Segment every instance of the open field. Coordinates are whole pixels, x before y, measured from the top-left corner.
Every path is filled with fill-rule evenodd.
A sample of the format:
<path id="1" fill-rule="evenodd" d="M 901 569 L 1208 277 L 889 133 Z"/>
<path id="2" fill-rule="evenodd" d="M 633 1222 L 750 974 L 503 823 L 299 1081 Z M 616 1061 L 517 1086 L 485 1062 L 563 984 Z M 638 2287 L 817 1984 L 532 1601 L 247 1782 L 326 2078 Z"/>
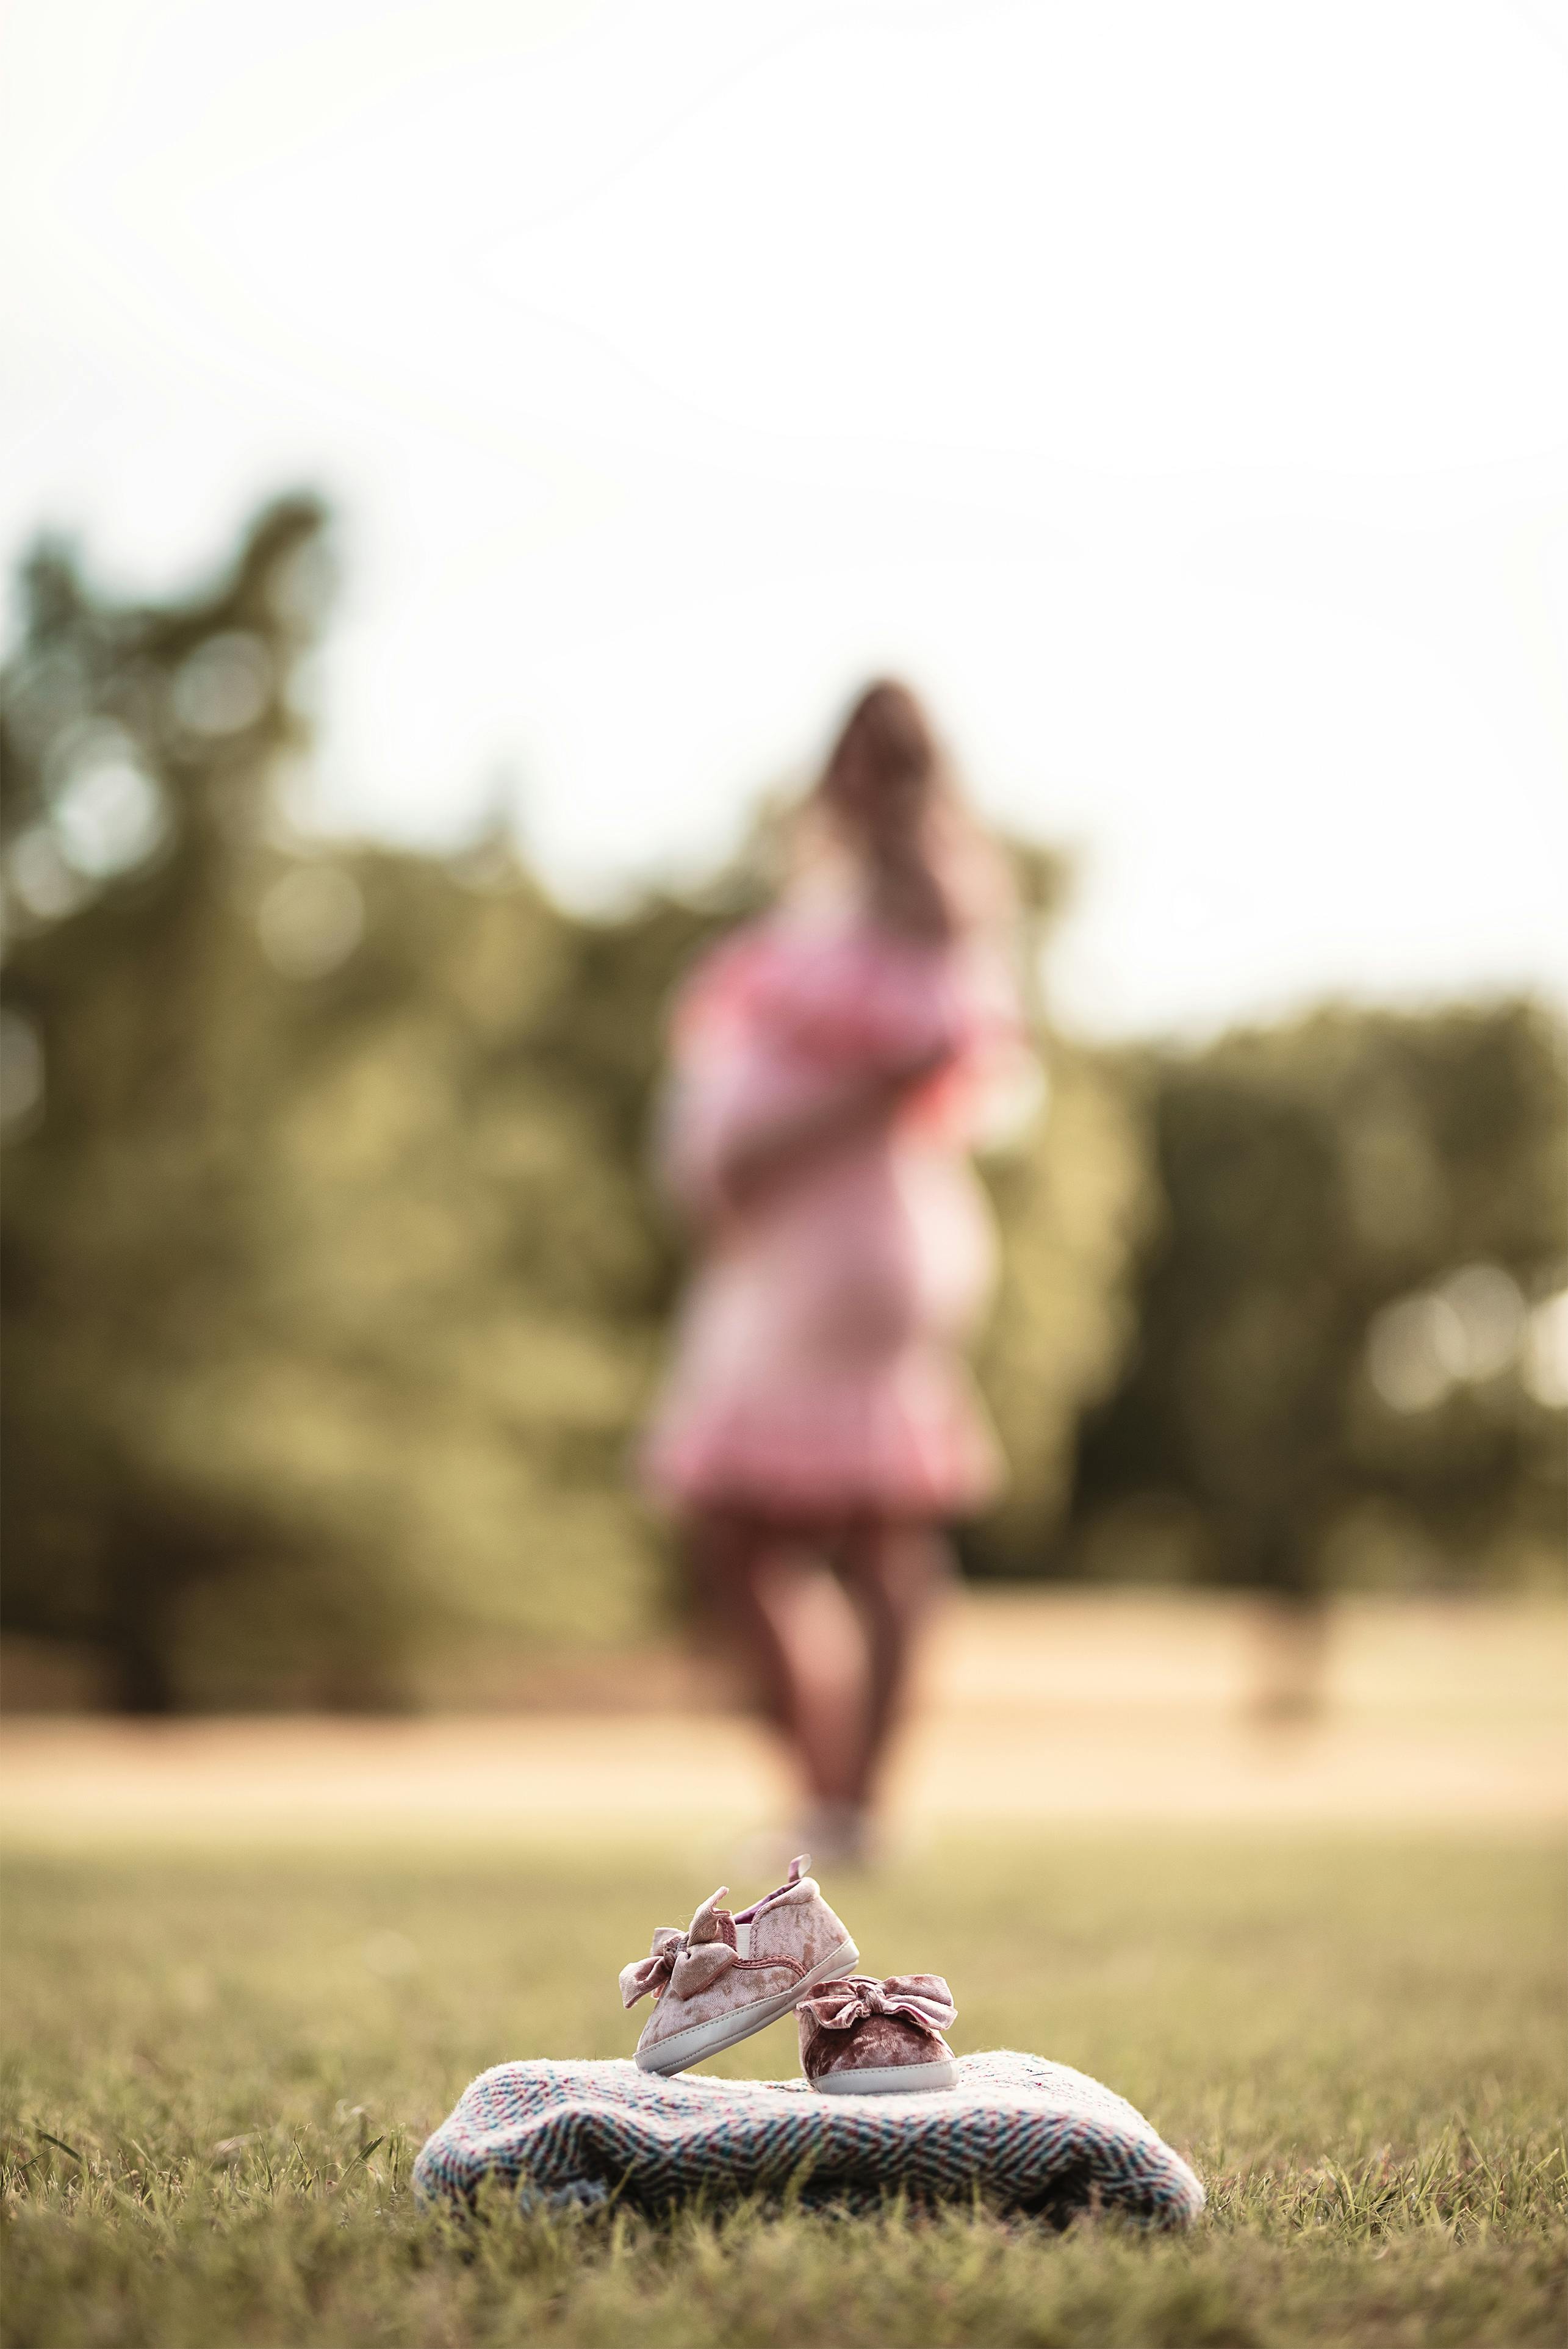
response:
<path id="1" fill-rule="evenodd" d="M 985 1597 L 956 1612 L 897 1784 L 893 1859 L 874 1878 L 825 1879 L 876 1970 L 943 1970 L 958 1996 L 957 2047 L 1017 2044 L 1083 2067 L 1130 2096 L 1200 2169 L 1211 2209 L 1190 2237 L 1148 2240 L 1087 2220 L 1062 2236 L 965 2209 L 938 2222 L 742 2210 L 670 2222 L 523 2218 L 501 2209 L 466 2237 L 413 2207 L 407 2182 L 416 2147 L 478 2069 L 508 2056 L 624 2054 L 636 2035 L 615 1994 L 617 1968 L 726 1876 L 750 1895 L 764 1862 L 737 1856 L 782 1797 L 766 1741 L 745 1719 L 691 1700 L 674 1658 L 560 1685 L 520 1713 L 391 1723 L 10 1721 L 0 1738 L 7 1795 L 3 2160 L 7 2349 L 500 2348 L 501 2344 L 903 2349 L 1526 2349 L 1562 2339 L 1568 2303 L 1562 1608 L 1357 1605 L 1336 1622 L 1322 1720 L 1267 1735 L 1248 1722 L 1253 1635 L 1234 1604 Z M 739 2075 L 793 2072 L 793 2037 L 782 2024 L 718 2061 Z"/>
<path id="2" fill-rule="evenodd" d="M 468 2243 L 412 2207 L 406 2182 L 416 2146 L 475 2071 L 502 2056 L 626 2053 L 635 2034 L 614 1993 L 617 1966 L 709 1889 L 680 1857 L 609 1844 L 480 1854 L 434 1847 L 14 1857 L 9 1866 L 4 2128 L 9 2349 L 374 2344 L 891 2344 L 1106 2349 L 1106 2344 L 1408 2344 L 1409 2349 L 1514 2349 L 1560 2340 L 1568 2258 L 1560 1863 L 1540 1836 L 1109 1828 L 974 1832 L 863 1883 L 831 1883 L 872 1965 L 945 1969 L 959 1998 L 958 2046 L 1025 2045 L 1082 2066 L 1131 2095 L 1208 2181 L 1212 2212 L 1191 2238 L 1151 2241 L 1085 2222 L 1062 2238 L 965 2210 L 939 2224 L 743 2213 L 655 2227 L 494 2216 Z M 738 2074 L 767 2076 L 795 2068 L 788 2025 L 719 2060 Z"/>
<path id="3" fill-rule="evenodd" d="M 1384 1822 L 1542 1821 L 1568 1817 L 1568 1608 L 1552 1599 L 1344 1600 L 1329 1629 L 1321 1719 L 1264 1728 L 1251 1712 L 1273 1659 L 1249 1602 L 1215 1594 L 968 1591 L 944 1626 L 892 1790 L 896 1837 L 907 1843 L 977 1817 Z M 675 1650 L 624 1658 L 567 1658 L 520 1682 L 497 1672 L 477 1693 L 495 1710 L 370 1722 L 348 1719 L 183 1720 L 155 1723 L 17 1713 L 0 1729 L 0 1808 L 10 1837 L 44 1845 L 141 1839 L 405 1837 L 411 1828 L 471 1841 L 609 1831 L 679 1832 L 696 1866 L 724 1869 L 748 1834 L 788 1806 L 788 1794 L 769 1737 L 726 1702 L 725 1683 Z"/>

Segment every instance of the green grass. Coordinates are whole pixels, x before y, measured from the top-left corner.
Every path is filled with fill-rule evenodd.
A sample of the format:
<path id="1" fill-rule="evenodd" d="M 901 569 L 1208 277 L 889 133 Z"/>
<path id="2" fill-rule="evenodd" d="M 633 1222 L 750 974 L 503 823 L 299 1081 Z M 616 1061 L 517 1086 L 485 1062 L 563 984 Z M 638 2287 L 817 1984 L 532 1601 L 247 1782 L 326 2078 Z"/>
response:
<path id="1" fill-rule="evenodd" d="M 466 2231 L 417 2210 L 407 2185 L 417 2145 L 479 2068 L 507 2056 L 625 2054 L 635 2035 L 614 1992 L 617 1967 L 711 1889 L 712 1869 L 667 1855 L 438 1852 L 13 1858 L 6 1871 L 4 2162 L 7 2349 L 315 2344 L 841 2344 L 1119 2349 L 1119 2344 L 1408 2344 L 1409 2349 L 1559 2343 L 1565 2313 L 1562 1868 L 1551 1849 L 1523 1840 L 1086 1831 L 955 1843 L 863 1886 L 831 1882 L 871 1965 L 946 1971 L 959 2002 L 958 2047 L 1025 2046 L 1083 2067 L 1130 2096 L 1199 2168 L 1212 2207 L 1191 2235 L 1151 2240 L 1090 2220 L 1060 2236 L 965 2209 L 929 2220 L 740 2210 L 670 2221 L 521 2217 L 498 2204 Z M 777 2026 L 715 2067 L 762 2077 L 795 2069 L 789 2027 Z"/>

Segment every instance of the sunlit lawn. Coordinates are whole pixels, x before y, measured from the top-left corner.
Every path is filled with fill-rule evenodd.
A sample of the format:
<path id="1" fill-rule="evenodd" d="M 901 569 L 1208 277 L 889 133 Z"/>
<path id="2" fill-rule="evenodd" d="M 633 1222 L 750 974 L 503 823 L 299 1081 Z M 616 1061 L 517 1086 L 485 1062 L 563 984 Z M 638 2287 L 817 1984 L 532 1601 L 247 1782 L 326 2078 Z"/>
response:
<path id="1" fill-rule="evenodd" d="M 521 2218 L 500 2207 L 465 2231 L 418 2211 L 407 2185 L 417 2145 L 476 2071 L 506 2056 L 624 2054 L 635 2038 L 614 1978 L 658 1921 L 685 1920 L 715 1872 L 676 1853 L 346 1849 L 330 1855 L 12 1858 L 5 1896 L 5 2339 L 11 2349 L 125 2343 L 188 2349 L 243 2344 L 1454 2344 L 1558 2343 L 1564 2328 L 1563 1868 L 1541 1840 L 1119 1829 L 965 1838 L 863 1884 L 827 1880 L 873 1967 L 945 1971 L 958 1997 L 960 2049 L 1014 2044 L 1078 2064 L 1128 2095 L 1194 2163 L 1211 2190 L 1210 2215 L 1190 2237 L 1150 2240 L 1091 2220 L 1061 2236 L 964 2208 L 939 2220 L 759 2212 L 646 2221 Z M 795 2069 L 789 2025 L 721 2058 L 724 2069 L 766 2076 Z"/>

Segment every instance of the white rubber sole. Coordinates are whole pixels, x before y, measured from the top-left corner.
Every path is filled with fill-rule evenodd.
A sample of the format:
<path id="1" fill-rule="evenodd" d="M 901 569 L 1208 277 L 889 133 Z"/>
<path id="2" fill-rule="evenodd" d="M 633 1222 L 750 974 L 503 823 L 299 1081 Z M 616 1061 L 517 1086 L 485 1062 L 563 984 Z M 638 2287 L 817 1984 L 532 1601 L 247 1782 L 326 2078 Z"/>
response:
<path id="1" fill-rule="evenodd" d="M 888 2095 L 934 2091 L 956 2086 L 960 2074 L 956 2059 L 935 2063 L 832 2073 L 811 2083 L 817 2092 L 832 2095 Z"/>
<path id="2" fill-rule="evenodd" d="M 666 2037 L 649 2049 L 638 2048 L 634 2060 L 639 2069 L 667 2077 L 740 2042 L 794 2010 L 802 1997 L 818 1984 L 852 1972 L 859 1961 L 859 1950 L 850 1940 L 845 1941 L 785 1991 Z"/>

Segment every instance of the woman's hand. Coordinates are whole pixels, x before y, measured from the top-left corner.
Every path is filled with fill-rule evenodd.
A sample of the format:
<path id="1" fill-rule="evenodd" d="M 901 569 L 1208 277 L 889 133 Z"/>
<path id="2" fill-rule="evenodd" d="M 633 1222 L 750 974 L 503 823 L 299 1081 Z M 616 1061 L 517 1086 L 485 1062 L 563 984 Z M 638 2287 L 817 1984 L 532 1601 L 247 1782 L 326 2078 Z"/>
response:
<path id="1" fill-rule="evenodd" d="M 783 1112 L 739 1138 L 726 1156 L 719 1185 L 727 1205 L 747 1208 L 800 1167 L 878 1128 L 890 1118 L 903 1099 L 941 1072 L 954 1060 L 954 1046 L 944 1041 L 921 1050 L 875 1070 L 851 1071 L 810 1104 Z"/>

